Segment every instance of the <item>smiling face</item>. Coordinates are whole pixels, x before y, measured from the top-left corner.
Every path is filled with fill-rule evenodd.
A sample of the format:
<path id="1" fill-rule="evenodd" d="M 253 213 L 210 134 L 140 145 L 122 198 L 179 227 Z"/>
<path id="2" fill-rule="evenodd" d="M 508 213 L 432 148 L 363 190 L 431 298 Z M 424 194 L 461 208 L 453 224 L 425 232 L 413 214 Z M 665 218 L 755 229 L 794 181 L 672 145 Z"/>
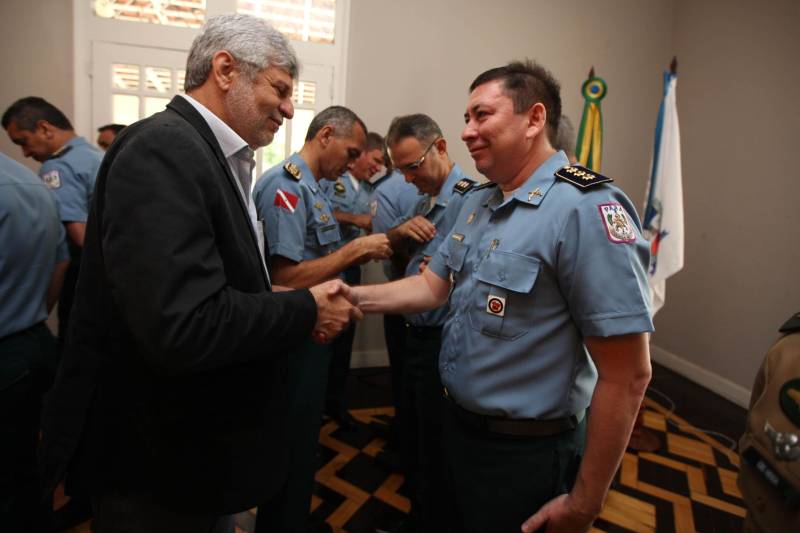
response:
<path id="1" fill-rule="evenodd" d="M 291 99 L 293 84 L 292 78 L 286 70 L 271 66 L 258 73 L 251 82 L 241 71 L 233 81 L 226 95 L 226 105 L 232 129 L 253 148 L 265 146 L 271 143 L 283 120 L 292 118 L 294 111 Z"/>
<path id="2" fill-rule="evenodd" d="M 397 170 L 402 172 L 406 181 L 415 185 L 422 194 L 438 195 L 449 172 L 449 163 L 446 157 L 446 141 L 441 137 L 431 142 L 422 143 L 415 137 L 409 136 L 401 139 L 391 145 L 390 150 L 391 156 Z"/>
<path id="3" fill-rule="evenodd" d="M 361 181 L 367 180 L 381 169 L 384 165 L 383 154 L 381 148 L 377 148 L 363 152 L 349 167 L 350 173 L 357 179 Z"/>
<path id="4" fill-rule="evenodd" d="M 515 113 L 512 99 L 505 93 L 502 80 L 494 80 L 478 86 L 470 94 L 465 117 L 466 123 L 461 135 L 479 171 L 492 181 L 501 185 L 514 179 L 520 169 L 520 162 L 526 160 L 534 137 L 540 132 L 541 126 L 531 125 L 530 112 Z"/>

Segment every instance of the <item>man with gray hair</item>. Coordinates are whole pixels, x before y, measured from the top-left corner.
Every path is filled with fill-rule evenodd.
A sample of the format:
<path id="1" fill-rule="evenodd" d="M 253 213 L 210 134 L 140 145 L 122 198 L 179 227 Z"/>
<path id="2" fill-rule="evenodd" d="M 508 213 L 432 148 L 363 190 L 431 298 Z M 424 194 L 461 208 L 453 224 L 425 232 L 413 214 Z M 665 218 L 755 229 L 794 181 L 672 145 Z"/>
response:
<path id="1" fill-rule="evenodd" d="M 83 265 L 78 284 L 70 342 L 44 416 L 45 459 L 52 480 L 66 475 L 68 491 L 83 490 L 92 496 L 96 532 L 190 532 L 233 531 L 232 514 L 253 507 L 273 496 L 286 480 L 284 428 L 287 392 L 285 376 L 288 351 L 311 337 L 330 339 L 361 314 L 333 292 L 341 283 L 337 280 L 291 292 L 273 285 L 263 254 L 264 244 L 250 194 L 253 150 L 270 142 L 284 119 L 293 117 L 291 95 L 298 62 L 286 39 L 261 19 L 243 15 L 224 15 L 210 19 L 193 42 L 187 63 L 186 96 L 176 96 L 162 112 L 127 127 L 110 147 L 98 174 L 96 191 L 88 219 Z"/>

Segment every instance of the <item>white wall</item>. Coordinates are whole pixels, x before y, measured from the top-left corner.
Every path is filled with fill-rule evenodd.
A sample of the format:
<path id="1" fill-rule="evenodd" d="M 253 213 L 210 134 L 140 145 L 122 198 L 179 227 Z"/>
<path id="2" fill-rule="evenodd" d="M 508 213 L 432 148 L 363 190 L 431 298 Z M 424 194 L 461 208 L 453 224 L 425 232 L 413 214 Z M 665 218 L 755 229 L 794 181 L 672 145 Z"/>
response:
<path id="1" fill-rule="evenodd" d="M 737 402 L 752 386 L 753 378 L 768 347 L 776 339 L 778 326 L 800 309 L 800 173 L 797 162 L 800 108 L 798 104 L 800 36 L 800 4 L 794 0 L 774 0 L 758 3 L 742 0 L 681 0 L 676 3 L 674 43 L 679 59 L 678 105 L 681 124 L 686 232 L 685 269 L 667 282 L 667 305 L 656 317 L 654 343 L 694 365 L 698 375 L 710 370 L 719 391 Z"/>
<path id="2" fill-rule="evenodd" d="M 644 198 L 653 132 L 661 91 L 661 72 L 672 61 L 673 1 L 610 0 L 605 2 L 505 0 L 495 1 L 427 0 L 352 0 L 346 103 L 362 116 L 369 128 L 384 134 L 393 116 L 423 111 L 438 121 L 445 134 L 451 155 L 468 173 L 478 178 L 469 154 L 460 139 L 468 87 L 478 73 L 513 59 L 532 58 L 544 64 L 561 81 L 564 113 L 578 126 L 584 102 L 579 90 L 592 64 L 610 88 L 603 102 L 605 137 L 603 173 L 614 178 L 639 206 Z M 355 350 L 373 351 L 382 348 L 380 335 L 363 336 L 359 331 Z"/>
<path id="3" fill-rule="evenodd" d="M 4 112 L 17 99 L 27 96 L 41 96 L 63 111 L 69 118 L 73 114 L 73 51 L 72 0 L 1 0 L 0 5 L 0 64 L 3 70 L 0 86 L 0 113 Z M 35 171 L 40 165 L 33 160 L 23 158 L 21 150 L 10 141 L 4 130 L 0 134 L 0 151 L 19 161 Z"/>

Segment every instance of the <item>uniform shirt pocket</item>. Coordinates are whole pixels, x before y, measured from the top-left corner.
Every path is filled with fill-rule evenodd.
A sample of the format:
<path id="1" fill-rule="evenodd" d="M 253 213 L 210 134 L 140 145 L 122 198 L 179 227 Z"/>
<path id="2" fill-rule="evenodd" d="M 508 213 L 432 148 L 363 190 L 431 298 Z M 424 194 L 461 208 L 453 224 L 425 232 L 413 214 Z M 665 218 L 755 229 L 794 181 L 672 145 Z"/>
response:
<path id="1" fill-rule="evenodd" d="M 449 244 L 448 255 L 446 263 L 449 269 L 455 272 L 459 272 L 462 270 L 465 260 L 466 255 L 469 249 L 469 245 L 455 239 L 451 239 Z"/>
<path id="2" fill-rule="evenodd" d="M 525 255 L 494 250 L 490 252 L 480 263 L 475 273 L 476 281 L 473 301 L 469 314 L 472 327 L 487 335 L 509 340 L 517 338 L 525 334 L 534 326 L 532 316 L 535 303 L 530 296 L 540 269 L 539 260 Z"/>

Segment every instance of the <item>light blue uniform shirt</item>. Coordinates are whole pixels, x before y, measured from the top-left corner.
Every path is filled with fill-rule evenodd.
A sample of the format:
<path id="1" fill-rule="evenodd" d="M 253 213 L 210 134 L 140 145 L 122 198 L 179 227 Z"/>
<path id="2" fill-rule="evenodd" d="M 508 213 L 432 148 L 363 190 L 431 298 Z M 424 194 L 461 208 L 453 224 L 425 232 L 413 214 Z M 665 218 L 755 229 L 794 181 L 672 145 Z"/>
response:
<path id="1" fill-rule="evenodd" d="M 346 172 L 335 181 L 323 180 L 319 182 L 321 188 L 335 210 L 352 214 L 370 214 L 370 204 L 371 196 L 369 188 L 362 182 L 358 183 L 358 188 L 354 185 L 352 176 Z M 340 231 L 342 235 L 342 244 L 349 242 L 362 235 L 362 230 L 356 226 L 348 224 L 344 225 L 340 224 Z"/>
<path id="2" fill-rule="evenodd" d="M 265 172 L 261 177 L 255 187 L 253 197 L 259 217 L 265 221 L 270 256 L 279 255 L 296 262 L 316 259 L 329 254 L 338 248 L 341 237 L 338 224 L 333 215 L 333 208 L 300 154 L 295 153 L 283 162 Z M 288 163 L 293 163 L 300 170 L 300 180 L 296 179 L 285 167 Z"/>
<path id="3" fill-rule="evenodd" d="M 38 174 L 57 198 L 59 214 L 62 222 L 86 222 L 94 188 L 97 173 L 104 153 L 81 137 L 73 137 L 61 149 L 43 163 Z"/>
<path id="4" fill-rule="evenodd" d="M 389 176 L 385 178 L 377 185 L 372 202 L 373 231 L 377 233 L 385 233 L 417 215 L 424 215 L 428 210 L 430 203 L 430 195 L 421 194 L 415 186 L 405 181 L 403 174 L 396 171 Z M 404 273 L 394 268 L 391 261 L 386 260 L 384 264 L 384 272 L 390 280 L 402 278 Z"/>
<path id="5" fill-rule="evenodd" d="M 45 320 L 47 316 L 45 297 L 54 271 L 55 264 L 68 258 L 65 230 L 60 220 L 55 200 L 40 179 L 28 169 L 0 152 L 0 338 L 26 329 Z"/>
<path id="6" fill-rule="evenodd" d="M 570 164 L 562 151 L 549 158 L 507 201 L 498 186 L 479 187 L 468 195 L 454 227 L 428 266 L 439 276 L 453 281 L 439 362 L 441 380 L 455 401 L 465 408 L 478 413 L 513 418 L 551 419 L 575 414 L 588 406 L 598 376 L 583 342 L 587 336 L 610 336 L 651 331 L 646 270 L 649 260 L 649 243 L 642 238 L 640 221 L 630 200 L 618 188 L 604 183 L 583 189 L 554 176 L 554 172 Z"/>
<path id="7" fill-rule="evenodd" d="M 470 191 L 462 193 L 455 190 L 456 185 L 465 180 L 475 184 L 456 164 L 451 170 L 446 179 L 434 204 L 425 216 L 436 228 L 436 236 L 429 242 L 420 244 L 415 242 L 411 250 L 411 257 L 405 272 L 406 277 L 412 276 L 419 273 L 419 267 L 424 257 L 433 257 L 436 251 L 452 229 L 466 197 Z M 405 316 L 407 322 L 415 326 L 426 327 L 440 326 L 444 324 L 448 306 L 446 304 L 438 308 L 419 314 Z"/>

